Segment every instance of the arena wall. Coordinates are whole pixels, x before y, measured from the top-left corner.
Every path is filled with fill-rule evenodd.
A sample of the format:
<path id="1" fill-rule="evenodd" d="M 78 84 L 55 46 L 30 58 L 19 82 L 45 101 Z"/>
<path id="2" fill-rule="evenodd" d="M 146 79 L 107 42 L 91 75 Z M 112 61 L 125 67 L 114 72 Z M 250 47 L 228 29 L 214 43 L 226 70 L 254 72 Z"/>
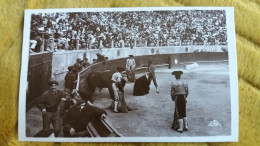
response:
<path id="1" fill-rule="evenodd" d="M 193 53 L 195 52 L 200 53 L 204 52 L 204 54 L 209 52 L 213 53 L 214 52 L 223 52 L 223 48 L 227 50 L 227 46 L 169 46 L 165 47 L 140 47 L 131 49 L 129 48 L 123 48 L 103 49 L 83 50 L 63 51 L 55 52 L 53 53 L 52 70 L 52 76 L 56 78 L 60 83 L 60 89 L 64 84 L 64 77 L 67 72 L 67 68 L 75 63 L 77 58 L 82 58 L 87 57 L 91 64 L 95 58 L 96 60 L 96 52 L 108 57 L 108 61 L 106 65 L 102 67 L 97 67 L 97 70 L 113 69 L 116 67 L 113 65 L 124 67 L 126 60 L 130 54 L 134 55 L 138 66 L 145 66 L 148 60 L 152 60 L 156 64 L 172 64 L 172 61 L 169 61 L 169 54 L 178 54 L 176 57 L 171 58 L 176 58 L 181 61 L 193 61 L 188 58 L 198 60 L 202 59 Z M 99 64 L 91 65 L 92 71 L 94 66 Z M 194 55 L 181 55 L 179 54 L 192 54 Z M 214 55 L 208 58 L 211 59 Z M 208 56 L 206 55 L 204 58 Z"/>
<path id="2" fill-rule="evenodd" d="M 147 61 L 150 60 L 152 61 L 154 65 L 159 66 L 164 65 L 162 66 L 166 66 L 169 68 L 173 68 L 175 67 L 179 68 L 183 66 L 182 65 L 186 63 L 188 64 L 192 62 L 199 62 L 197 63 L 206 62 L 227 61 L 228 59 L 228 52 L 197 52 L 193 53 L 188 53 L 168 54 L 159 54 L 151 55 L 137 56 L 135 57 L 136 63 L 138 70 L 137 72 L 142 72 L 146 70 L 147 65 Z M 126 62 L 127 58 L 119 58 L 121 59 L 109 60 L 106 64 L 100 63 L 98 63 L 91 66 L 85 70 L 80 73 L 80 79 L 79 88 L 80 90 L 84 90 L 86 86 L 86 81 L 85 83 L 86 78 L 90 72 L 94 71 L 115 70 L 117 66 L 124 67 Z M 178 58 L 178 62 L 179 63 L 175 64 L 174 60 Z"/>
<path id="3" fill-rule="evenodd" d="M 186 53 L 191 53 L 197 50 L 201 51 L 214 52 L 223 52 L 222 50 L 227 48 L 227 46 L 218 46 L 214 45 L 216 46 L 178 46 L 156 47 L 144 47 L 146 48 L 140 47 L 131 49 L 129 48 L 122 48 L 104 49 L 82 50 L 64 51 L 54 52 L 53 56 L 52 73 L 55 75 L 66 72 L 67 71 L 67 67 L 74 64 L 75 63 L 77 58 L 81 58 L 82 60 L 85 56 L 86 57 L 88 58 L 90 63 L 92 63 L 92 59 L 96 59 L 96 53 L 99 53 L 105 56 L 110 60 L 129 57 L 127 56 L 131 54 L 137 56 L 151 55 L 158 54 L 165 54 Z"/>

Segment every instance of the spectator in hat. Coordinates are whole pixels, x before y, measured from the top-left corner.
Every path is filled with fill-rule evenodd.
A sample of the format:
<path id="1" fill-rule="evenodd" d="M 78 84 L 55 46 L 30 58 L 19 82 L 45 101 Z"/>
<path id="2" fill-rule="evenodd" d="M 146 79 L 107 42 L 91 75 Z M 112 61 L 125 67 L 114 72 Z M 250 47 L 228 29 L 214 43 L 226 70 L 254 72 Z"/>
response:
<path id="1" fill-rule="evenodd" d="M 74 63 L 74 68 L 77 69 L 79 69 L 77 68 L 81 65 L 80 62 L 81 64 L 81 59 L 79 58 L 77 58 L 76 61 L 75 65 Z"/>
<path id="2" fill-rule="evenodd" d="M 127 78 L 129 82 L 134 82 L 135 80 L 135 71 L 136 63 L 133 55 L 129 55 L 129 59 L 126 60 L 126 68 Z"/>
<path id="3" fill-rule="evenodd" d="M 65 77 L 65 87 L 64 91 L 69 94 L 71 94 L 72 91 L 74 87 L 74 83 L 77 79 L 77 74 L 76 74 L 77 72 L 74 68 L 73 66 L 69 66 L 68 69 L 69 70 Z"/>
<path id="4" fill-rule="evenodd" d="M 152 63 L 152 61 L 148 61 L 148 69 L 147 67 L 149 77 L 148 78 L 149 83 L 151 83 L 151 80 L 153 80 L 154 85 L 156 88 L 156 92 L 159 93 L 158 86 L 155 73 L 155 67 Z"/>
<path id="5" fill-rule="evenodd" d="M 92 65 L 93 64 L 97 63 L 96 59 L 93 59 Z"/>
<path id="6" fill-rule="evenodd" d="M 73 89 L 77 88 L 76 87 L 77 73 L 78 72 L 76 68 L 75 70 L 73 66 L 69 66 L 68 69 L 69 70 L 65 77 L 65 85 L 64 92 L 68 94 L 69 96 L 70 94 L 70 99 L 72 99 L 73 97 L 73 93 L 72 95 Z M 70 106 L 71 104 L 70 100 L 70 101 L 66 101 L 62 103 L 61 104 L 61 115 L 63 116 L 65 112 Z"/>
<path id="7" fill-rule="evenodd" d="M 85 62 L 82 63 L 83 70 L 87 68 L 89 65 L 90 67 L 90 64 Z"/>
<path id="8" fill-rule="evenodd" d="M 31 53 L 35 52 L 33 50 L 35 49 L 37 42 L 36 40 L 30 40 L 30 53 Z"/>
<path id="9" fill-rule="evenodd" d="M 83 70 L 83 66 L 81 65 L 79 65 L 77 69 L 78 69 L 78 72 L 81 72 Z"/>
<path id="10" fill-rule="evenodd" d="M 88 58 L 84 58 L 81 62 L 81 64 L 83 67 L 84 70 L 86 68 L 91 65 L 90 64 L 88 61 Z"/>
<path id="11" fill-rule="evenodd" d="M 117 114 L 118 110 L 119 95 L 120 93 L 118 92 L 123 92 L 123 88 L 121 83 L 122 77 L 122 73 L 124 70 L 124 68 L 118 67 L 117 66 L 117 71 L 113 74 L 111 79 L 112 83 L 112 87 L 114 94 L 114 101 L 111 102 L 114 102 L 114 112 L 116 112 Z M 113 106 L 113 103 L 112 104 Z"/>
<path id="12" fill-rule="evenodd" d="M 106 118 L 107 113 L 106 112 L 105 110 L 95 106 L 88 101 L 85 102 L 81 101 L 76 104 L 77 105 L 72 106 L 66 114 L 63 119 L 63 132 L 65 137 L 76 137 L 80 136 L 80 132 L 85 131 L 86 131 L 86 127 L 91 120 L 101 117 L 102 118 Z"/>
<path id="13" fill-rule="evenodd" d="M 182 71 L 175 71 L 171 74 L 174 75 L 176 79 L 171 85 L 171 95 L 172 99 L 175 103 L 175 107 L 174 118 L 173 123 L 171 128 L 181 133 L 188 130 L 188 126 L 186 112 L 186 99 L 188 95 L 188 85 L 183 82 L 180 78 L 183 73 Z"/>
<path id="14" fill-rule="evenodd" d="M 69 99 L 68 95 L 66 94 L 62 91 L 56 89 L 58 84 L 59 83 L 55 80 L 51 80 L 49 83 L 49 90 L 44 93 L 44 94 L 40 96 L 39 100 L 37 102 L 37 108 L 42 112 L 43 130 L 49 130 L 50 128 L 51 123 L 52 125 L 55 137 L 57 137 L 61 130 L 60 111 L 60 106 L 59 108 L 60 103 L 65 101 Z"/>
<path id="15" fill-rule="evenodd" d="M 36 52 L 40 52 L 41 50 L 41 48 L 43 41 L 42 37 L 39 35 L 37 35 L 35 40 L 37 41 L 33 51 Z"/>
<path id="16" fill-rule="evenodd" d="M 73 43 L 70 43 L 69 48 L 68 46 L 68 50 L 75 50 L 75 47 Z"/>
<path id="17" fill-rule="evenodd" d="M 102 62 L 104 65 L 106 63 L 104 55 L 102 55 L 99 53 L 96 54 L 97 57 L 96 62 L 99 63 L 97 62 Z"/>
<path id="18" fill-rule="evenodd" d="M 104 57 L 105 61 L 106 64 L 108 60 L 108 57 Z"/>

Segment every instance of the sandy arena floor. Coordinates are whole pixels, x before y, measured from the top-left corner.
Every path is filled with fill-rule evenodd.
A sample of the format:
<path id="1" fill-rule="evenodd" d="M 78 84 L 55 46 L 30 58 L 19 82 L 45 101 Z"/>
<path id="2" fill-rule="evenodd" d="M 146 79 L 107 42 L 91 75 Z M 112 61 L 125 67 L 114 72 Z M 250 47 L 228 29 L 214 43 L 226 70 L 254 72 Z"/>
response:
<path id="1" fill-rule="evenodd" d="M 144 96 L 133 96 L 132 94 L 134 83 L 127 83 L 125 87 L 125 99 L 128 106 L 136 110 L 134 110 L 127 113 L 115 113 L 110 109 L 107 108 L 111 103 L 107 89 L 102 89 L 101 93 L 95 92 L 94 104 L 102 108 L 105 108 L 108 114 L 109 120 L 118 131 L 125 136 L 130 137 L 157 137 L 202 136 L 225 136 L 231 134 L 231 108 L 230 93 L 229 70 L 228 63 L 219 63 L 217 64 L 199 64 L 198 69 L 188 70 L 182 69 L 184 73 L 181 78 L 189 84 L 189 91 L 187 107 L 187 114 L 189 126 L 189 131 L 185 132 L 181 134 L 175 131 L 170 128 L 173 120 L 174 104 L 170 96 L 170 86 L 172 81 L 174 81 L 174 76 L 171 75 L 171 72 L 176 69 L 157 68 L 156 71 L 157 80 L 159 87 L 160 93 L 156 93 L 153 83 L 151 85 L 150 93 Z M 26 113 L 26 130 L 27 136 L 32 136 L 42 129 L 41 112 L 35 108 Z M 136 77 L 139 77 L 143 74 L 137 74 Z"/>

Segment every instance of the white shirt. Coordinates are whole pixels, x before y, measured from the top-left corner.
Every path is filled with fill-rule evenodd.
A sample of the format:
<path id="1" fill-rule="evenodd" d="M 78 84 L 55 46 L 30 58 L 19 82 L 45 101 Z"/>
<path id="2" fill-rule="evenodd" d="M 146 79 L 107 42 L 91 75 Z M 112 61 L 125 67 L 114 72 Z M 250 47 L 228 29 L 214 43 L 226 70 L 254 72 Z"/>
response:
<path id="1" fill-rule="evenodd" d="M 126 65 L 126 69 L 129 70 L 130 70 L 134 68 L 135 68 L 136 64 L 134 59 L 127 59 Z M 130 68 L 131 66 L 131 69 Z"/>
<path id="2" fill-rule="evenodd" d="M 121 82 L 122 77 L 121 73 L 117 72 L 116 72 L 112 75 L 112 79 L 111 80 L 117 83 Z"/>

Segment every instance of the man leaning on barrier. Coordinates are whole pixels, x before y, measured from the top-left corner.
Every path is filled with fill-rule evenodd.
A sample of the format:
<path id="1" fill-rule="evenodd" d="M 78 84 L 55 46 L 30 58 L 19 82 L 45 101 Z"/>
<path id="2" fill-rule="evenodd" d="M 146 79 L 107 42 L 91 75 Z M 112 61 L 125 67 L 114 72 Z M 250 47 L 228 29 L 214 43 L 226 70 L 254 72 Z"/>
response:
<path id="1" fill-rule="evenodd" d="M 65 101 L 68 100 L 69 100 L 69 95 L 66 94 L 62 91 L 56 89 L 58 84 L 58 82 L 54 80 L 49 81 L 49 85 L 50 89 L 41 96 L 37 102 L 37 108 L 42 112 L 43 130 L 43 131 L 47 131 L 50 130 L 50 124 L 52 124 L 53 130 L 56 138 L 58 136 L 61 130 L 60 111 L 60 103 Z"/>
<path id="2" fill-rule="evenodd" d="M 69 110 L 65 115 L 63 119 L 63 132 L 65 137 L 73 137 L 86 136 L 86 132 L 85 135 L 81 135 L 82 133 L 80 132 L 83 132 L 84 133 L 89 122 L 94 119 L 99 117 L 104 118 L 105 118 L 107 114 L 105 110 L 95 106 L 88 101 L 81 101 L 76 104 L 77 105 L 72 106 Z"/>

